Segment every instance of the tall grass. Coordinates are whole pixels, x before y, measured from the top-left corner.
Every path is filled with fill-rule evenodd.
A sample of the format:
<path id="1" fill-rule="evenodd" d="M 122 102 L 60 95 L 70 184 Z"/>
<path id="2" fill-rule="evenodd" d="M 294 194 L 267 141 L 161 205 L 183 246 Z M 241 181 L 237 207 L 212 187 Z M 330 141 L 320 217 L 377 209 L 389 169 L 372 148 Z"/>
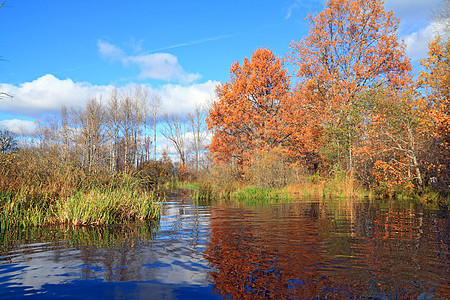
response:
<path id="1" fill-rule="evenodd" d="M 210 202 L 212 198 L 218 199 L 223 198 L 250 204 L 264 204 L 276 202 L 281 200 L 285 201 L 297 197 L 306 197 L 313 196 L 339 198 L 360 197 L 367 196 L 367 192 L 357 184 L 353 175 L 345 172 L 336 172 L 330 176 L 324 176 L 317 173 L 313 175 L 308 175 L 307 171 L 298 166 L 289 164 L 280 149 L 269 149 L 255 154 L 251 163 L 238 169 L 232 166 L 215 166 L 203 180 L 207 183 L 198 187 L 194 195 L 194 200 L 201 202 Z"/>
<path id="2" fill-rule="evenodd" d="M 54 213 L 56 223 L 69 223 L 75 225 L 96 225 L 120 223 L 137 220 L 141 220 L 156 219 L 159 215 L 159 206 L 154 204 L 155 195 L 151 192 L 132 190 L 128 188 L 115 188 L 107 187 L 102 189 L 96 188 L 85 191 L 77 191 L 68 197 L 57 202 Z"/>
<path id="3" fill-rule="evenodd" d="M 217 192 L 210 183 L 203 183 L 201 184 L 196 186 L 196 188 L 193 193 L 192 198 L 194 201 L 196 205 L 206 205 L 210 204 L 213 200 L 218 198 L 218 196 Z"/>
<path id="4" fill-rule="evenodd" d="M 27 200 L 23 195 L 24 191 L 14 195 L 1 192 L 0 195 L 0 207 L 1 211 L 0 216 L 0 230 L 12 226 L 29 227 L 44 224 L 52 215 L 52 209 L 42 201 L 36 202 Z"/>
<path id="5" fill-rule="evenodd" d="M 233 192 L 231 198 L 235 201 L 248 205 L 263 205 L 280 202 L 281 201 L 286 201 L 292 199 L 285 191 L 281 189 L 269 188 L 265 188 L 254 186 L 250 186 Z"/>
<path id="6" fill-rule="evenodd" d="M 147 219 L 154 219 L 158 217 L 160 208 L 157 203 L 161 198 L 146 187 L 146 182 L 131 172 L 117 173 L 112 174 L 100 171 L 88 173 L 78 167 L 54 162 L 49 158 L 38 156 L 32 156 L 21 153 L 19 154 L 0 154 L 0 223 L 1 229 L 12 226 L 26 227 L 58 223 L 68 223 L 76 225 L 95 225 L 119 223 Z"/>
<path id="7" fill-rule="evenodd" d="M 300 197 L 309 197 L 313 196 L 326 198 L 325 197 L 345 199 L 350 198 L 360 198 L 373 195 L 368 190 L 364 188 L 354 179 L 353 175 L 345 172 L 337 172 L 333 174 L 324 176 L 319 174 L 301 176 L 298 182 L 288 185 L 286 189 L 288 193 Z"/>
<path id="8" fill-rule="evenodd" d="M 203 183 L 194 190 L 192 197 L 196 205 L 208 205 L 214 201 L 234 201 L 242 203 L 246 205 L 264 205 L 277 202 L 290 200 L 291 196 L 283 189 L 271 188 L 265 188 L 254 186 L 240 186 L 236 185 L 232 189 L 230 185 L 225 188 L 223 188 L 207 183 Z"/>

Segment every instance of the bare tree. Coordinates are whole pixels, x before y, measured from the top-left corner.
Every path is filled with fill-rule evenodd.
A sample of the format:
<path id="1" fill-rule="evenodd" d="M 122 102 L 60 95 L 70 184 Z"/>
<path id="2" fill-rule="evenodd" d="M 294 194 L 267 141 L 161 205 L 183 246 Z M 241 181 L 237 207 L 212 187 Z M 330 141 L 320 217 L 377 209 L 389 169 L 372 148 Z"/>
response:
<path id="1" fill-rule="evenodd" d="M 207 135 L 207 127 L 205 122 L 206 114 L 206 110 L 197 104 L 193 113 L 187 113 L 186 117 L 188 121 L 189 130 L 192 134 L 191 146 L 193 150 L 194 162 L 194 166 L 197 173 L 199 170 L 199 166 L 202 152 Z"/>
<path id="2" fill-rule="evenodd" d="M 176 150 L 179 156 L 181 164 L 186 164 L 186 147 L 185 149 L 186 143 L 186 128 L 185 121 L 181 115 L 175 114 L 170 115 L 166 114 L 164 116 L 164 128 L 161 132 L 164 136 L 164 137 L 170 141 Z"/>
<path id="3" fill-rule="evenodd" d="M 36 130 L 36 134 L 40 141 L 39 147 L 40 145 L 41 150 L 48 150 L 52 148 L 57 146 L 58 142 L 57 138 L 58 132 L 58 128 L 59 128 L 57 120 L 49 117 L 45 119 L 45 120 L 36 122 L 38 126 Z"/>
<path id="4" fill-rule="evenodd" d="M 101 154 L 105 137 L 105 114 L 102 102 L 95 97 L 93 97 L 87 101 L 85 109 L 72 109 L 72 116 L 79 127 L 78 142 L 78 149 L 81 150 L 82 160 L 82 165 L 90 171 L 97 169 L 101 166 L 102 159 Z"/>
<path id="5" fill-rule="evenodd" d="M 120 106 L 120 118 L 121 136 L 123 147 L 122 149 L 124 154 L 120 155 L 123 157 L 123 164 L 125 168 L 129 167 L 131 164 L 131 154 L 130 156 L 132 140 L 133 132 L 133 124 L 132 117 L 133 119 L 132 113 L 133 115 L 132 100 L 128 96 L 122 99 Z"/>
<path id="6" fill-rule="evenodd" d="M 135 97 L 137 102 L 136 109 L 137 109 L 136 113 L 140 112 L 140 116 L 141 122 L 143 126 L 143 133 L 142 150 L 140 154 L 140 162 L 147 161 L 150 159 L 150 152 L 151 140 L 149 136 L 148 137 L 150 124 L 151 119 L 149 109 L 149 91 L 147 87 L 143 85 L 135 87 Z"/>
<path id="7" fill-rule="evenodd" d="M 101 98 L 93 97 L 87 101 L 85 107 L 72 108 L 68 115 L 67 108 L 63 107 L 60 115 L 54 118 L 49 118 L 44 122 L 38 122 L 37 136 L 40 141 L 41 149 L 46 152 L 53 151 L 55 156 L 64 161 L 68 159 L 68 153 L 72 154 L 72 158 L 77 160 L 80 165 L 91 171 L 101 168 L 106 168 L 112 172 L 127 168 L 137 167 L 141 163 L 149 158 L 151 154 L 151 138 L 147 135 L 150 124 L 148 90 L 143 86 L 139 86 L 126 95 L 121 95 L 116 87 L 112 92 L 104 105 Z"/>
<path id="8" fill-rule="evenodd" d="M 157 131 L 157 121 L 160 115 L 160 108 L 162 101 L 160 93 L 154 92 L 151 97 L 150 100 L 150 105 L 153 122 L 153 129 L 154 137 L 153 135 L 154 153 L 154 158 L 156 161 L 157 149 L 156 137 Z"/>
<path id="9" fill-rule="evenodd" d="M 0 153 L 13 152 L 17 150 L 18 149 L 18 145 L 17 138 L 12 132 L 4 128 L 0 128 Z"/>
<path id="10" fill-rule="evenodd" d="M 67 109 L 68 108 L 64 105 L 61 110 L 61 123 L 60 134 L 62 141 L 62 146 L 61 148 L 63 161 L 67 161 L 70 147 L 69 140 L 70 135 L 69 118 Z"/>
<path id="11" fill-rule="evenodd" d="M 139 162 L 139 155 L 141 147 L 141 139 L 142 127 L 144 119 L 143 109 L 139 100 L 140 96 L 134 95 L 123 98 L 120 107 L 120 116 L 121 136 L 124 146 L 124 167 L 136 167 Z"/>
<path id="12" fill-rule="evenodd" d="M 119 167 L 119 143 L 120 121 L 120 101 L 118 92 L 118 88 L 114 88 L 110 96 L 107 106 L 107 126 L 109 142 L 109 154 L 110 158 L 109 163 L 109 167 L 111 171 L 118 171 Z"/>
<path id="13" fill-rule="evenodd" d="M 141 127 L 144 122 L 144 109 L 142 99 L 144 93 L 141 86 L 135 88 L 133 97 L 132 98 L 132 106 L 133 110 L 132 121 L 133 136 L 132 143 L 132 165 L 136 168 L 141 159 L 142 148 L 141 135 L 142 131 Z"/>

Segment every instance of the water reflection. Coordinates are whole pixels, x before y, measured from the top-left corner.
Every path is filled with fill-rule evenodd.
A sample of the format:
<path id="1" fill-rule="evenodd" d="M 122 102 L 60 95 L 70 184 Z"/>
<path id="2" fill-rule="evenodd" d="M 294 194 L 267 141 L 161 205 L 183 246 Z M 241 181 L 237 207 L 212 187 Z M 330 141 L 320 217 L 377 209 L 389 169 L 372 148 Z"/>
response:
<path id="1" fill-rule="evenodd" d="M 10 231 L 2 234 L 2 242 L 0 261 L 2 265 L 7 266 L 7 264 L 15 266 L 17 273 L 10 269 L 5 270 L 12 280 L 9 287 L 16 285 L 26 286 L 35 289 L 39 289 L 45 284 L 56 284 L 76 279 L 104 278 L 106 280 L 120 280 L 124 281 L 136 278 L 139 259 L 139 248 L 152 241 L 155 228 L 153 223 L 143 223 L 138 225 L 99 227 L 74 227 L 68 226 L 37 228 L 26 231 Z"/>
<path id="2" fill-rule="evenodd" d="M 9 232 L 1 236 L 2 242 L 0 249 L 0 298 L 20 298 L 26 295 L 49 297 L 90 298 L 151 297 L 172 299 L 184 294 L 203 297 L 207 295 L 215 297 L 208 279 L 208 263 L 203 256 L 203 252 L 209 239 L 209 210 L 203 210 L 169 196 L 164 209 L 164 214 L 158 224 L 144 223 L 132 224 L 128 226 L 94 227 L 67 227 L 43 228 L 21 232 Z"/>
<path id="3" fill-rule="evenodd" d="M 159 224 L 145 223 L 104 227 L 58 227 L 38 228 L 26 231 L 12 231 L 0 234 L 0 298 L 20 298 L 27 295 L 39 298 L 154 298 L 159 299 L 194 298 L 265 298 L 280 299 L 293 298 L 310 299 L 316 297 L 338 299 L 354 298 L 401 299 L 450 298 L 449 247 L 450 224 L 448 211 L 431 211 L 415 205 L 391 202 L 326 201 L 322 199 L 310 199 L 302 202 L 277 204 L 266 207 L 246 207 L 231 203 L 195 207 L 188 194 L 168 195 Z"/>
<path id="4" fill-rule="evenodd" d="M 450 295 L 449 284 L 449 223 L 448 212 L 428 212 L 415 208 L 387 204 L 359 203 L 328 203 L 318 199 L 314 202 L 277 205 L 266 208 L 236 208 L 224 206 L 213 206 L 211 216 L 211 243 L 204 254 L 214 267 L 210 272 L 217 294 L 238 298 L 267 298 L 284 299 L 289 297 L 310 299 L 315 297 L 338 298 L 370 297 L 383 299 L 427 297 L 436 296 L 445 297 Z"/>

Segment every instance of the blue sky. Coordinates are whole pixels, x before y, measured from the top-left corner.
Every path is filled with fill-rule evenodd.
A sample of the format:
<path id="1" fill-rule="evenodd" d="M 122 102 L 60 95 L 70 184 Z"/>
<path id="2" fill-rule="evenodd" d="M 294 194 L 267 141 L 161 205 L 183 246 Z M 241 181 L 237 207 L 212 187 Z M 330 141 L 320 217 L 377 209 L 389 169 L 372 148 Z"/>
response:
<path id="1" fill-rule="evenodd" d="M 299 40 L 309 31 L 305 18 L 308 13 L 316 14 L 322 10 L 325 1 L 302 0 L 216 1 L 173 1 L 59 0 L 7 0 L 0 10 L 0 55 L 5 61 L 0 61 L 0 90 L 12 94 L 14 98 L 0 101 L 0 124 L 9 128 L 31 128 L 34 120 L 59 111 L 62 105 L 72 106 L 81 105 L 91 96 L 101 94 L 107 95 L 113 85 L 125 90 L 134 84 L 145 84 L 162 95 L 166 113 L 188 111 L 197 103 L 204 103 L 213 97 L 214 88 L 218 83 L 227 81 L 229 77 L 229 68 L 233 62 L 250 56 L 257 47 L 270 48 L 279 56 L 289 52 L 289 45 L 294 40 Z M 406 42 L 414 64 L 426 54 L 426 44 L 431 34 L 431 9 L 440 1 L 436 0 L 387 0 L 385 6 L 402 19 L 400 35 Z"/>
<path id="2" fill-rule="evenodd" d="M 200 79 L 226 80 L 228 75 L 228 67 L 235 61 L 247 56 L 258 46 L 274 48 L 276 52 L 287 51 L 290 41 L 304 34 L 305 30 L 296 17 L 285 19 L 289 4 L 281 5 L 276 1 L 130 1 L 126 3 L 122 1 L 30 1 L 8 0 L 0 13 L 3 31 L 0 43 L 0 54 L 10 62 L 2 66 L 0 81 L 15 84 L 33 80 L 45 74 L 53 74 L 61 78 L 70 78 L 76 81 L 85 81 L 97 84 L 121 84 L 144 81 L 133 66 L 125 68 L 120 64 L 110 62 L 101 56 L 98 47 L 99 41 L 113 45 L 121 49 L 126 55 L 137 56 L 166 53 L 176 56 L 186 73 L 201 75 Z"/>

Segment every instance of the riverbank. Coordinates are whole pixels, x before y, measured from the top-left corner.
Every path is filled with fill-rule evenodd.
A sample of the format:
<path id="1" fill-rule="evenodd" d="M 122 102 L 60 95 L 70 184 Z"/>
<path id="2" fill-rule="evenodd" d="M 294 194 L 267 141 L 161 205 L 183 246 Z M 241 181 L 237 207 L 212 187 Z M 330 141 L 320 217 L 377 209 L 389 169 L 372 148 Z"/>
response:
<path id="1" fill-rule="evenodd" d="M 346 199 L 359 199 L 363 198 L 376 199 L 384 199 L 389 198 L 414 203 L 420 203 L 429 207 L 444 208 L 450 208 L 450 196 L 446 197 L 429 188 L 420 193 L 407 189 L 387 192 L 380 188 L 368 189 L 349 177 L 341 174 L 325 177 L 317 175 L 299 177 L 295 182 L 291 182 L 282 187 L 261 187 L 251 183 L 240 182 L 236 180 L 218 184 L 210 180 L 202 180 L 191 182 L 177 182 L 172 186 L 192 190 L 194 201 L 199 204 L 208 204 L 216 200 L 231 200 L 252 205 L 261 205 L 279 202 L 280 201 L 287 201 L 298 198 L 307 198 L 312 197 L 329 198 L 335 201 Z"/>
<path id="2" fill-rule="evenodd" d="M 50 159 L 45 157 L 20 155 L 8 153 L 1 156 L 0 163 L 0 229 L 17 226 L 24 227 L 55 224 L 90 225 L 104 225 L 144 220 L 157 219 L 160 213 L 160 207 L 158 203 L 161 199 L 152 189 L 147 186 L 145 178 L 138 178 L 137 173 L 127 172 L 114 173 L 100 172 L 87 172 L 73 165 L 54 162 Z"/>

